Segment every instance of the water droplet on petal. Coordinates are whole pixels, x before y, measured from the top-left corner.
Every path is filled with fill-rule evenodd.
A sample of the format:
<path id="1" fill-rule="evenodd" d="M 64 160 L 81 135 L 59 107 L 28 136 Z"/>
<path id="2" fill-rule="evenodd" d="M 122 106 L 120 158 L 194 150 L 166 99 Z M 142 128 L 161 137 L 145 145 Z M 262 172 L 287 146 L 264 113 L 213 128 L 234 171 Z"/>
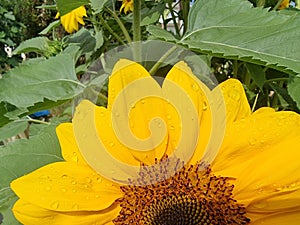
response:
<path id="1" fill-rule="evenodd" d="M 167 119 L 170 120 L 172 118 L 171 115 L 167 115 Z"/>
<path id="2" fill-rule="evenodd" d="M 50 186 L 46 186 L 45 189 L 46 191 L 50 191 L 52 188 Z"/>
<path id="3" fill-rule="evenodd" d="M 72 192 L 75 193 L 78 191 L 76 189 L 72 189 Z"/>
<path id="4" fill-rule="evenodd" d="M 92 183 L 92 179 L 87 177 L 85 181 L 88 183 Z"/>
<path id="5" fill-rule="evenodd" d="M 252 146 L 254 146 L 256 143 L 257 142 L 255 138 L 250 138 L 249 140 L 249 144 Z"/>
<path id="6" fill-rule="evenodd" d="M 115 112 L 115 116 L 118 117 L 120 116 L 120 113 L 119 112 Z"/>
<path id="7" fill-rule="evenodd" d="M 145 104 L 147 102 L 144 100 L 145 99 L 141 100 L 141 104 Z"/>
<path id="8" fill-rule="evenodd" d="M 110 147 L 112 147 L 116 144 L 115 143 L 111 141 L 109 144 Z"/>
<path id="9" fill-rule="evenodd" d="M 54 202 L 50 205 L 51 209 L 55 210 L 59 207 L 59 203 L 60 202 L 56 201 Z"/>
<path id="10" fill-rule="evenodd" d="M 63 188 L 60 190 L 65 193 L 66 191 L 67 193 L 67 189 Z"/>
<path id="11" fill-rule="evenodd" d="M 208 107 L 207 102 L 204 101 L 203 104 L 202 110 L 205 111 L 206 111 Z"/>
<path id="12" fill-rule="evenodd" d="M 97 180 L 98 183 L 101 183 L 102 182 L 102 178 L 100 177 L 98 177 Z"/>
<path id="13" fill-rule="evenodd" d="M 60 177 L 63 179 L 65 179 L 69 176 L 65 174 L 64 174 Z"/>
<path id="14" fill-rule="evenodd" d="M 78 183 L 74 180 L 72 181 L 71 182 L 72 185 L 76 185 Z"/>
<path id="15" fill-rule="evenodd" d="M 95 195 L 95 198 L 100 198 L 100 195 L 96 194 L 98 195 Z"/>
<path id="16" fill-rule="evenodd" d="M 192 84 L 191 86 L 194 91 L 198 91 L 199 89 L 199 88 L 197 84 Z"/>

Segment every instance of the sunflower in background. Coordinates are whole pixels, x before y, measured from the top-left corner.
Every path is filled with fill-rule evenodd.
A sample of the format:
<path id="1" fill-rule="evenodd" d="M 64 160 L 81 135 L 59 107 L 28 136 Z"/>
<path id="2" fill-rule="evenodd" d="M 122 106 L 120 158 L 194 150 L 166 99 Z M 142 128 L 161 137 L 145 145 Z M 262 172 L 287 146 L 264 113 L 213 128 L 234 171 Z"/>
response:
<path id="1" fill-rule="evenodd" d="M 74 31 L 78 31 L 79 25 L 78 27 L 79 22 L 81 25 L 85 25 L 83 18 L 85 15 L 85 17 L 87 16 L 85 7 L 83 6 L 81 6 L 77 8 L 66 14 L 60 17 L 59 12 L 57 14 L 55 18 L 60 18 L 61 22 L 61 23 L 66 31 L 69 33 L 73 33 Z"/>
<path id="2" fill-rule="evenodd" d="M 120 11 L 121 13 L 123 9 L 125 14 L 129 12 L 133 11 L 133 1 L 135 0 L 122 0 L 122 5 L 120 9 Z"/>
<path id="3" fill-rule="evenodd" d="M 116 64 L 109 81 L 108 108 L 97 106 L 86 100 L 82 101 L 77 108 L 72 123 L 64 123 L 58 126 L 57 133 L 61 145 L 64 161 L 49 164 L 13 181 L 11 187 L 19 198 L 13 208 L 14 215 L 22 224 L 29 225 L 49 224 L 56 225 L 87 225 L 96 224 L 100 225 L 125 224 L 142 225 L 146 224 L 233 225 L 241 224 L 260 225 L 298 225 L 300 218 L 300 132 L 300 116 L 294 112 L 276 112 L 270 107 L 261 108 L 252 113 L 242 85 L 238 80 L 230 79 L 220 84 L 217 88 L 212 90 L 212 95 L 219 89 L 225 101 L 226 113 L 225 135 L 215 159 L 204 166 L 200 163 L 209 140 L 216 133 L 211 133 L 213 120 L 211 108 L 205 93 L 205 87 L 198 82 L 189 67 L 183 62 L 177 63 L 169 72 L 161 88 L 154 79 L 148 79 L 146 89 L 153 87 L 163 92 L 173 88 L 169 81 L 183 89 L 195 107 L 200 124 L 198 135 L 190 132 L 189 136 L 197 135 L 197 145 L 191 159 L 178 171 L 172 163 L 166 167 L 161 167 L 153 172 L 141 167 L 139 182 L 143 183 L 147 179 L 156 181 L 151 184 L 139 185 L 122 185 L 105 178 L 94 170 L 81 154 L 86 151 L 97 153 L 99 149 L 99 143 L 103 143 L 109 153 L 115 158 L 127 164 L 138 166 L 143 165 L 158 164 L 160 160 L 171 154 L 181 138 L 180 132 L 183 128 L 175 109 L 170 103 L 159 98 L 147 98 L 135 103 L 128 118 L 131 131 L 143 140 L 150 136 L 148 121 L 159 116 L 166 121 L 167 133 L 160 145 L 148 152 L 139 152 L 129 148 L 119 141 L 112 127 L 112 114 L 121 119 L 124 114 L 113 112 L 112 108 L 120 93 L 125 89 L 130 93 L 139 93 L 144 89 L 137 85 L 132 85 L 142 78 L 151 78 L 150 74 L 139 64 L 126 60 L 121 60 Z M 162 180 L 158 178 L 166 176 L 167 169 L 177 171 L 174 175 Z M 92 158 L 99 165 L 110 165 L 104 160 Z M 172 93 L 182 106 L 182 99 L 180 93 Z M 126 105 L 126 98 L 121 98 Z M 126 129 L 121 126 L 121 132 Z M 190 108 L 185 108 L 187 113 Z M 162 126 L 158 122 L 157 127 Z"/>
<path id="4" fill-rule="evenodd" d="M 290 1 L 291 0 L 283 0 L 278 8 L 279 9 L 281 10 L 289 7 Z"/>

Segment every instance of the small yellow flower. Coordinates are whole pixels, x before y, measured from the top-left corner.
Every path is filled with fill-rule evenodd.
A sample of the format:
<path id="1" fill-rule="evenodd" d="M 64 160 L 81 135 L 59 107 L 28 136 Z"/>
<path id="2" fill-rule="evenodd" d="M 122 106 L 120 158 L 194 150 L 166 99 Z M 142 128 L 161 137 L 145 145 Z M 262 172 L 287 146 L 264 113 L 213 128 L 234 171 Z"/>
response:
<path id="1" fill-rule="evenodd" d="M 64 123 L 58 126 L 57 133 L 62 150 L 64 161 L 49 164 L 13 181 L 10 186 L 19 198 L 13 208 L 14 215 L 22 224 L 29 225 L 49 224 L 56 225 L 89 225 L 93 224 L 110 225 L 115 224 L 119 225 L 128 224 L 138 225 L 149 224 L 192 224 L 231 225 L 236 224 L 265 225 L 297 225 L 300 220 L 300 132 L 300 116 L 293 112 L 276 112 L 270 108 L 261 108 L 252 114 L 242 85 L 237 79 L 229 79 L 211 91 L 203 84 L 197 81 L 186 63 L 180 62 L 171 68 L 161 87 L 140 64 L 126 60 L 121 60 L 116 64 L 109 81 L 108 108 L 97 106 L 86 100 L 82 101 L 77 108 L 72 123 Z M 209 92 L 214 96 L 220 91 L 224 99 L 226 108 L 225 134 L 219 146 L 209 145 L 211 139 L 218 134 L 213 132 L 213 106 L 208 100 Z M 180 170 L 176 169 L 181 162 L 172 163 L 170 156 L 181 141 L 185 134 L 196 142 L 194 152 L 190 160 Z M 130 137 L 130 133 L 134 134 L 140 142 L 147 142 L 148 138 L 157 135 L 162 128 L 166 129 L 166 134 L 160 136 L 162 141 L 149 150 L 142 152 L 121 142 L 119 138 Z M 139 185 L 132 183 L 123 185 L 109 178 L 109 174 L 118 175 L 124 172 L 125 165 L 141 168 L 137 180 Z M 104 146 L 113 159 L 123 163 L 112 164 L 102 157 L 100 149 Z M 196 110 L 196 117 L 183 117 L 177 114 L 177 109 L 188 114 L 192 111 Z M 213 151 L 219 150 L 215 158 L 210 161 L 202 161 Z M 130 101 L 145 90 L 149 95 L 137 101 Z M 198 116 L 199 132 L 191 132 Z M 182 121 L 192 121 L 187 132 L 183 132 L 186 124 Z M 187 154 L 190 146 L 188 141 L 181 150 Z M 107 168 L 108 176 L 104 176 L 96 171 Z M 194 105 L 194 109 L 185 107 L 188 101 Z M 116 121 L 123 125 L 116 129 L 114 127 Z M 173 176 L 165 176 L 171 171 L 176 171 Z M 164 160 L 169 164 L 163 166 L 159 163 Z M 187 102 L 183 97 L 184 93 L 188 96 Z M 143 165 L 159 165 L 150 168 Z M 118 171 L 108 169 L 115 166 Z M 155 96 L 169 96 L 165 99 Z M 209 152 L 204 152 L 208 145 Z M 144 79 L 147 83 L 139 83 Z M 219 107 L 218 102 L 212 102 Z M 154 182 L 147 184 L 146 180 Z M 160 117 L 165 123 L 156 118 Z M 125 90 L 125 98 L 122 94 Z"/>
<path id="2" fill-rule="evenodd" d="M 280 9 L 288 8 L 289 6 L 290 0 L 283 0 L 278 8 L 278 9 L 282 10 Z"/>
<path id="3" fill-rule="evenodd" d="M 135 0 L 122 0 L 122 5 L 120 9 L 120 13 L 123 9 L 124 10 L 124 14 L 125 13 L 133 11 L 133 1 Z"/>
<path id="4" fill-rule="evenodd" d="M 83 6 L 81 6 L 64 15 L 60 18 L 62 24 L 65 30 L 69 33 L 73 33 L 74 31 L 78 31 L 78 23 L 85 25 L 85 24 L 82 17 L 87 16 L 85 7 Z M 55 18 L 59 18 L 60 16 L 58 12 Z"/>

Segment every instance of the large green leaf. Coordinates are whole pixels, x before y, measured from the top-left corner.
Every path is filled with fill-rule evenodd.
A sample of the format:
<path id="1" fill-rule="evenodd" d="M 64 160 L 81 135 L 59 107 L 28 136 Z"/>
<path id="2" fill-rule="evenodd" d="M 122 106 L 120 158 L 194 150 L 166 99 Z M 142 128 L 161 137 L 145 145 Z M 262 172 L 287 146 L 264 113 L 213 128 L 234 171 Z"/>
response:
<path id="1" fill-rule="evenodd" d="M 18 54 L 30 52 L 34 52 L 47 56 L 52 54 L 58 51 L 60 47 L 59 44 L 61 42 L 53 41 L 50 40 L 46 37 L 36 37 L 27 40 L 23 42 L 15 49 L 13 53 L 16 54 Z"/>
<path id="2" fill-rule="evenodd" d="M 191 9 L 189 16 L 189 21 L 187 33 L 180 42 L 194 49 L 231 58 L 238 58 L 247 61 L 262 64 L 282 70 L 288 69 L 296 73 L 300 73 L 300 44 L 299 40 L 300 32 L 299 27 L 300 17 L 295 15 L 291 16 L 277 12 L 268 12 L 267 9 L 257 8 L 253 8 L 249 1 L 233 0 L 224 1 L 212 0 L 208 1 L 204 0 L 198 0 Z"/>
<path id="3" fill-rule="evenodd" d="M 188 27 L 187 32 L 182 39 L 177 41 L 177 43 L 184 45 L 194 50 L 216 56 L 237 59 L 256 64 L 263 65 L 282 71 L 291 72 L 295 74 L 300 73 L 300 31 L 299 27 L 300 21 L 300 17 L 292 13 L 291 15 L 284 13 L 272 11 L 270 13 L 267 9 L 259 8 L 254 8 L 247 0 L 228 0 L 224 1 L 216 0 L 197 0 L 191 9 L 189 14 Z M 172 41 L 162 30 L 159 34 L 157 29 L 150 28 L 149 32 L 157 38 Z"/>
<path id="4" fill-rule="evenodd" d="M 11 208 L 17 198 L 10 188 L 10 182 L 15 179 L 40 167 L 49 163 L 62 160 L 59 143 L 55 131 L 57 124 L 57 122 L 43 128 L 39 134 L 29 139 L 18 140 L 0 148 L 0 211 L 4 216 L 3 225 L 14 225 L 19 224 L 14 218 L 11 212 Z"/>
<path id="5" fill-rule="evenodd" d="M 75 96 L 83 90 L 85 86 L 80 83 L 77 78 L 75 72 L 75 66 L 71 55 L 67 54 L 63 54 L 38 63 L 23 65 L 11 70 L 0 79 L 0 99 L 7 112 L 5 115 L 10 118 L 15 119 L 17 115 L 22 115 L 31 109 L 38 105 L 39 110 L 45 108 L 45 106 L 49 106 L 53 105 L 52 103 L 58 102 L 73 98 Z"/>

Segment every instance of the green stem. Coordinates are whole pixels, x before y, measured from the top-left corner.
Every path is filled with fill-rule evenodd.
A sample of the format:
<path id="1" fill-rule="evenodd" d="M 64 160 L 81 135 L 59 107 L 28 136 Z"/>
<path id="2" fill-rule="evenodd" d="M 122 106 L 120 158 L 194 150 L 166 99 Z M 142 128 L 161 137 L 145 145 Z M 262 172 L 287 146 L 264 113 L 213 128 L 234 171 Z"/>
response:
<path id="1" fill-rule="evenodd" d="M 118 34 L 114 32 L 111 28 L 106 22 L 102 16 L 101 14 L 100 16 L 100 20 L 102 25 L 116 38 L 120 43 L 124 45 L 126 44 Z"/>
<path id="2" fill-rule="evenodd" d="M 188 15 L 190 8 L 190 1 L 188 0 L 182 0 L 182 5 L 183 19 L 183 23 L 184 25 L 183 30 L 183 34 L 185 33 L 187 29 L 188 19 Z"/>
<path id="3" fill-rule="evenodd" d="M 141 52 L 141 42 L 140 44 L 141 38 L 141 0 L 134 0 L 133 2 L 134 6 L 133 11 L 133 42 L 134 40 L 133 47 L 133 52 L 134 60 L 137 62 L 141 62 L 141 57 L 142 59 Z"/>
<path id="4" fill-rule="evenodd" d="M 237 78 L 238 74 L 238 61 L 237 60 L 233 60 L 233 78 Z"/>
<path id="5" fill-rule="evenodd" d="M 161 65 L 171 53 L 177 49 L 177 46 L 174 46 L 168 50 L 155 64 L 151 69 L 149 72 L 151 75 L 154 75 L 157 71 Z"/>
<path id="6" fill-rule="evenodd" d="M 29 116 L 26 117 L 29 118 L 25 121 L 38 123 L 48 125 L 51 123 L 46 122 L 41 120 L 33 119 Z"/>
<path id="7" fill-rule="evenodd" d="M 105 7 L 106 11 L 112 15 L 118 24 L 122 31 L 128 43 L 132 42 L 132 40 L 126 28 L 123 23 L 120 19 L 115 12 L 116 11 L 113 11 L 107 7 Z"/>
<path id="8" fill-rule="evenodd" d="M 178 25 L 176 21 L 176 19 L 173 8 L 172 3 L 172 1 L 168 1 L 168 8 L 169 8 L 172 19 L 176 33 L 177 36 L 180 37 L 180 31 Z"/>
<path id="9" fill-rule="evenodd" d="M 278 0 L 277 3 L 272 10 L 277 10 L 279 6 L 280 6 L 283 1 L 284 0 Z"/>
<path id="10" fill-rule="evenodd" d="M 257 94 L 254 101 L 251 111 L 254 112 L 255 108 L 256 107 L 259 95 L 259 93 L 257 93 Z"/>
<path id="11" fill-rule="evenodd" d="M 264 7 L 265 5 L 265 0 L 258 0 L 257 5 L 259 7 Z"/>

